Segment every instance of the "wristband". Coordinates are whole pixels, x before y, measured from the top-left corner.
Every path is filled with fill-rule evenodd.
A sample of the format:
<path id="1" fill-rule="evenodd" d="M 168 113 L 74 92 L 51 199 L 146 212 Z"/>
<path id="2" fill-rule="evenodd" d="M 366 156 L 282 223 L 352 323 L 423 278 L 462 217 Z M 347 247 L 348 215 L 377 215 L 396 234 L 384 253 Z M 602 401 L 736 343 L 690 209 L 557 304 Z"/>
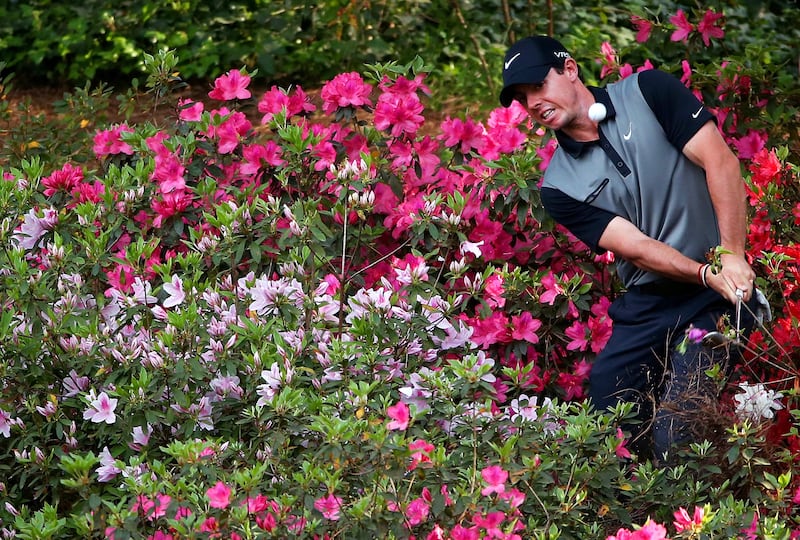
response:
<path id="1" fill-rule="evenodd" d="M 708 288 L 708 285 L 706 275 L 707 269 L 708 269 L 710 265 L 706 264 L 702 266 L 700 270 L 701 282 L 705 288 Z"/>

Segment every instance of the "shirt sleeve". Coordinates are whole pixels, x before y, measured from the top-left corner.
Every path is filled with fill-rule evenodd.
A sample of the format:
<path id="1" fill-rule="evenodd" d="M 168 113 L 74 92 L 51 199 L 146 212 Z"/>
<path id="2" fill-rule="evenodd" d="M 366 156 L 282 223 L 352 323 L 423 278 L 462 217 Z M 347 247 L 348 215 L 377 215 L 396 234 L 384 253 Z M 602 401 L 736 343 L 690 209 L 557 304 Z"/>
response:
<path id="1" fill-rule="evenodd" d="M 686 144 L 708 121 L 715 121 L 715 117 L 708 111 L 697 97 L 678 79 L 672 75 L 659 70 L 646 70 L 639 73 L 638 80 L 639 86 L 645 99 L 662 127 L 669 141 L 681 151 Z"/>
<path id="2" fill-rule="evenodd" d="M 543 206 L 550 216 L 557 222 L 565 227 L 576 237 L 592 249 L 595 253 L 602 254 L 606 251 L 599 246 L 599 241 L 608 224 L 617 215 L 603 209 L 592 206 L 587 203 L 575 200 L 559 190 L 552 188 L 543 187 L 540 193 Z"/>

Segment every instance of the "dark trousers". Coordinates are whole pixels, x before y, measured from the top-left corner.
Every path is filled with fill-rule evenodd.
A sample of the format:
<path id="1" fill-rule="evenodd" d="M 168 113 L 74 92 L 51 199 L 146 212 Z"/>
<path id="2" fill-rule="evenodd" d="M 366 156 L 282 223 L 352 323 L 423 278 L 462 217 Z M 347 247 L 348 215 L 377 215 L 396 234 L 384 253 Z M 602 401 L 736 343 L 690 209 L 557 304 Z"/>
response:
<path id="1" fill-rule="evenodd" d="M 611 304 L 609 315 L 613 321 L 613 332 L 605 348 L 594 361 L 589 380 L 589 396 L 596 408 L 602 411 L 621 402 L 634 402 L 637 412 L 637 423 L 623 426 L 631 435 L 629 447 L 642 458 L 662 458 L 673 444 L 687 442 L 691 437 L 689 415 L 704 399 L 716 399 L 716 382 L 703 375 L 716 362 L 725 362 L 722 368 L 729 371 L 731 367 L 727 351 L 689 343 L 683 354 L 676 349 L 684 340 L 686 329 L 691 325 L 702 330 L 715 331 L 720 317 L 728 313 L 730 326 L 735 325 L 735 307 L 713 290 L 694 285 L 671 282 L 633 287 Z M 742 328 L 751 329 L 755 321 L 744 305 L 741 311 Z M 685 399 L 688 394 L 698 399 Z"/>

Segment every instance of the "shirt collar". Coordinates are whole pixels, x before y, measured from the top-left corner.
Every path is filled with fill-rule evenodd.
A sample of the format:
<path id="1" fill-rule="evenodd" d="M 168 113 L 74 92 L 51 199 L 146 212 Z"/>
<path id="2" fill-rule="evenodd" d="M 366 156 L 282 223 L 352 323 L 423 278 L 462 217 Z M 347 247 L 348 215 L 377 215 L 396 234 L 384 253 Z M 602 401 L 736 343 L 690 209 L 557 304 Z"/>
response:
<path id="1" fill-rule="evenodd" d="M 578 158 L 587 145 L 593 144 L 597 141 L 577 141 L 567 135 L 558 129 L 555 133 L 556 138 L 560 146 L 569 154 L 574 158 Z M 602 103 L 606 107 L 607 111 L 606 118 L 600 122 L 601 124 L 615 117 L 616 113 L 613 105 L 606 89 L 597 87 L 587 87 L 594 97 L 596 102 Z"/>

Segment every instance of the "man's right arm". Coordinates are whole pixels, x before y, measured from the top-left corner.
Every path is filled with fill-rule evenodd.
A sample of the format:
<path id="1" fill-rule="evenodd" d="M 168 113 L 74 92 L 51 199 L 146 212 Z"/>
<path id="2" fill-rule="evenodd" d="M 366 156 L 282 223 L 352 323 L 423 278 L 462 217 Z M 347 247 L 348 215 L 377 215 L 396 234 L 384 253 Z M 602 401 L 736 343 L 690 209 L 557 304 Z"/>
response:
<path id="1" fill-rule="evenodd" d="M 607 211 L 576 200 L 553 188 L 543 187 L 540 192 L 543 206 L 550 216 L 557 222 L 568 229 L 571 233 L 596 253 L 602 254 L 605 250 L 599 246 L 600 237 L 607 226 L 616 215 Z"/>

